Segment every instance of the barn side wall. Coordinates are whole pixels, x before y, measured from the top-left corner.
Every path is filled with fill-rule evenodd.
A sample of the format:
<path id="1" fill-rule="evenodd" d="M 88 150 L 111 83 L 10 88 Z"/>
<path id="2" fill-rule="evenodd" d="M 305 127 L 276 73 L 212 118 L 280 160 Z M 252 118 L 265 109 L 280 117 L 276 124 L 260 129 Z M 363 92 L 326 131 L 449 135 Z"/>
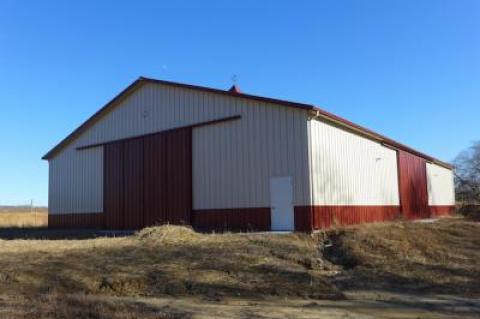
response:
<path id="1" fill-rule="evenodd" d="M 307 227 L 309 218 L 314 229 L 323 228 L 336 224 L 353 224 L 357 223 L 390 220 L 400 216 L 400 205 L 398 187 L 397 152 L 374 141 L 337 127 L 321 119 L 312 119 L 309 124 L 310 155 L 309 159 L 311 174 L 312 206 L 297 208 L 296 212 L 298 224 Z"/>
<path id="2" fill-rule="evenodd" d="M 298 206 L 310 204 L 308 157 L 307 111 L 261 102 L 157 84 L 147 83 L 120 102 L 118 106 L 106 115 L 50 160 L 49 202 L 51 215 L 86 213 L 103 213 L 103 146 L 78 151 L 77 147 L 142 135 L 238 115 L 240 119 L 192 129 L 193 197 L 194 220 L 203 223 L 210 219 L 221 225 L 229 218 L 246 227 L 252 218 L 263 224 L 263 228 L 269 227 L 269 218 L 264 217 L 270 206 L 269 181 L 272 176 L 292 176 L 294 187 L 294 204 Z M 260 218 L 254 212 L 260 212 Z"/>

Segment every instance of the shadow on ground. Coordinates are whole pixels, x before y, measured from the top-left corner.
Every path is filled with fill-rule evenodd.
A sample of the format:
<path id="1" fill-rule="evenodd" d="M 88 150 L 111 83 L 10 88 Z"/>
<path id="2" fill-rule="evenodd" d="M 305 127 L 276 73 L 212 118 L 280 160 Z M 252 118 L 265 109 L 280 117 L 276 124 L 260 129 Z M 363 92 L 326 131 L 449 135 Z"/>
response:
<path id="1" fill-rule="evenodd" d="M 72 240 L 91 239 L 105 237 L 119 237 L 128 236 L 134 234 L 134 231 L 114 231 L 106 230 L 84 229 L 49 229 L 45 227 L 19 228 L 9 227 L 7 228 L 0 228 L 0 239 L 9 240 L 21 239 L 44 240 L 63 240 L 68 239 Z"/>

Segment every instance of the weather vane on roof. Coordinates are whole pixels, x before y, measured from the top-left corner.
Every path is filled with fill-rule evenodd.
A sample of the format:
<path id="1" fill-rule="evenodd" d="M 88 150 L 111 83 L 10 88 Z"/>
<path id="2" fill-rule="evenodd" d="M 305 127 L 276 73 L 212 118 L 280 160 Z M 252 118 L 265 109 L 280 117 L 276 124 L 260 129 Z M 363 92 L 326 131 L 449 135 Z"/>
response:
<path id="1" fill-rule="evenodd" d="M 234 85 L 238 84 L 237 83 L 238 78 L 236 74 L 233 74 L 232 78 L 231 79 Z"/>

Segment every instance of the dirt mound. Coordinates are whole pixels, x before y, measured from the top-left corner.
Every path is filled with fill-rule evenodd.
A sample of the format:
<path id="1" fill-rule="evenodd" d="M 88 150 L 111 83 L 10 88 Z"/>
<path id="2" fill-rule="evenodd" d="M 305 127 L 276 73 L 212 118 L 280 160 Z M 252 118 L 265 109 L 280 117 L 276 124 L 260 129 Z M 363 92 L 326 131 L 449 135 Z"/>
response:
<path id="1" fill-rule="evenodd" d="M 158 226 L 145 228 L 140 231 L 136 234 L 137 238 L 143 241 L 146 241 L 158 243 L 171 243 L 192 242 L 200 239 L 203 235 L 194 231 L 191 227 L 174 225 L 164 225 Z"/>

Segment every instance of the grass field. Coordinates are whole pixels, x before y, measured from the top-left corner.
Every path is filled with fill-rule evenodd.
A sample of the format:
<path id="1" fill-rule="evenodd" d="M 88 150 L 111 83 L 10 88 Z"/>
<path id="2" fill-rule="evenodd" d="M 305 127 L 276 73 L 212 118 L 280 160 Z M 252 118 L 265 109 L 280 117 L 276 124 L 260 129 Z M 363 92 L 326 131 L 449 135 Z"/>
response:
<path id="1" fill-rule="evenodd" d="M 117 238 L 34 240 L 0 240 L 0 317 L 15 318 L 283 318 L 433 318 L 478 318 L 480 290 L 480 224 L 460 218 L 447 218 L 434 223 L 400 223 L 366 225 L 314 234 L 199 234 L 188 228 L 176 226 L 165 226 L 146 229 L 132 236 Z"/>
<path id="2" fill-rule="evenodd" d="M 17 211 L 13 212 L 9 211 L 0 212 L 0 228 L 21 228 L 42 227 L 46 227 L 48 224 L 48 213 L 45 211 L 32 212 L 28 211 Z"/>
<path id="3" fill-rule="evenodd" d="M 48 226 L 48 209 L 45 207 L 14 206 L 13 206 L 0 206 L 0 229 L 5 228 L 40 228 Z"/>

